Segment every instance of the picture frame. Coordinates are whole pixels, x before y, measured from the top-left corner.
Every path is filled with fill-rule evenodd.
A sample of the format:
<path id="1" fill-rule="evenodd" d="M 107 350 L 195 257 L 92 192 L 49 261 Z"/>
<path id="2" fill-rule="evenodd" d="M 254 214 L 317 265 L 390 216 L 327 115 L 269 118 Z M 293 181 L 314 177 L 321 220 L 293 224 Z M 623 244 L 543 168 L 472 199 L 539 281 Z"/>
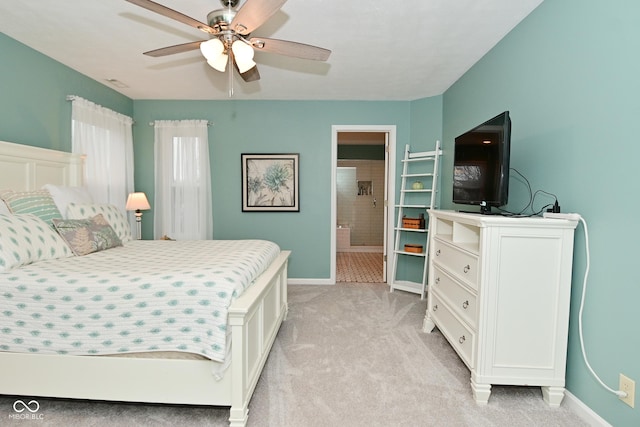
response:
<path id="1" fill-rule="evenodd" d="M 241 157 L 242 179 L 242 212 L 300 212 L 299 193 L 299 153 L 273 154 L 242 153 Z"/>

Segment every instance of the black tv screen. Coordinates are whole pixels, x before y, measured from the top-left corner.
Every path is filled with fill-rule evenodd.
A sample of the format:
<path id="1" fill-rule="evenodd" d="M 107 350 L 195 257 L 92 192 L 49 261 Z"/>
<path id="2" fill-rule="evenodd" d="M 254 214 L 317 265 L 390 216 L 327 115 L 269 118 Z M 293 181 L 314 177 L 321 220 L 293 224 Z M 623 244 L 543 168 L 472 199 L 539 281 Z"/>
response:
<path id="1" fill-rule="evenodd" d="M 511 122 L 508 110 L 455 138 L 454 153 L 453 202 L 457 204 L 476 205 L 481 206 L 481 212 L 486 213 L 490 212 L 492 207 L 498 207 L 506 205 L 508 201 L 508 192 Z"/>

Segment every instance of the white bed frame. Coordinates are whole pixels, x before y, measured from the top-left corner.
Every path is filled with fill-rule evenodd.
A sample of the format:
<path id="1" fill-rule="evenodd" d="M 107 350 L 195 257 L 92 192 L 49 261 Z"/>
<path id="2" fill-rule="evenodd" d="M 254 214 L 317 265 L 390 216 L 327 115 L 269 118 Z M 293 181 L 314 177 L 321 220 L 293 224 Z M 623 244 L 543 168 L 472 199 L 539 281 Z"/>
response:
<path id="1" fill-rule="evenodd" d="M 0 352 L 0 394 L 138 402 L 230 406 L 230 423 L 232 427 L 245 426 L 248 418 L 248 405 L 280 326 L 287 313 L 287 265 L 290 251 L 282 251 L 277 258 L 249 289 L 231 304 L 228 321 L 232 334 L 231 364 L 221 380 L 215 380 L 213 373 L 219 363 L 208 360 L 168 359 L 150 359 L 102 356 L 69 356 Z M 0 141 L 0 189 L 29 190 L 39 189 L 46 183 L 74 186 L 83 184 L 83 156 L 58 151 Z"/>

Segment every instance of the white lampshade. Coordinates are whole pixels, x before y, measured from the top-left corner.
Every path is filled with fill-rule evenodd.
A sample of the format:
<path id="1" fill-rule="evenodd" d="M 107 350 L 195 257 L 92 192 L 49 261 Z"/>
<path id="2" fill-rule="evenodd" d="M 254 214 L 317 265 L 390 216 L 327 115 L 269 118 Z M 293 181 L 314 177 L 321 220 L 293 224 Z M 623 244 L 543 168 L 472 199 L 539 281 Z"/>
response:
<path id="1" fill-rule="evenodd" d="M 150 210 L 150 205 L 144 192 L 135 192 L 129 194 L 126 205 L 126 210 L 133 210 L 137 211 L 142 210 Z"/>
<path id="2" fill-rule="evenodd" d="M 215 38 L 200 44 L 200 49 L 203 55 L 207 59 L 207 63 L 213 68 L 221 72 L 225 71 L 228 60 L 228 55 L 224 53 L 224 45 L 219 39 Z"/>
<path id="3" fill-rule="evenodd" d="M 254 52 L 253 48 L 245 42 L 236 39 L 232 45 L 232 49 L 238 69 L 240 73 L 244 73 L 254 67 L 256 64 L 253 60 Z"/>
<path id="4" fill-rule="evenodd" d="M 228 55 L 224 54 L 220 54 L 217 58 L 208 60 L 207 62 L 210 66 L 218 71 L 223 72 L 226 70 L 226 66 L 228 62 Z"/>
<path id="5" fill-rule="evenodd" d="M 224 46 L 222 42 L 218 39 L 214 38 L 200 44 L 200 50 L 204 57 L 208 60 L 214 60 L 224 52 Z"/>

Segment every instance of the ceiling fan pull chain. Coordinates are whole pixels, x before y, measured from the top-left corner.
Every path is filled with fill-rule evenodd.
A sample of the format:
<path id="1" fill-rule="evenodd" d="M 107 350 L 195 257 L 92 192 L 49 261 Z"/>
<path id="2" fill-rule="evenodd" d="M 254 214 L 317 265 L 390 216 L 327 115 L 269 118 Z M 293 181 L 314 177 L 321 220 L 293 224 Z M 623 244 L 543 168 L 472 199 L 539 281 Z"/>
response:
<path id="1" fill-rule="evenodd" d="M 228 87 L 229 94 L 229 98 L 233 97 L 234 88 L 233 90 L 233 76 L 234 74 L 233 69 L 233 65 L 231 62 L 234 60 L 232 59 L 233 55 L 229 53 L 228 58 L 230 59 L 228 59 L 230 63 L 228 64 L 229 72 L 228 71 L 229 79 L 228 83 L 229 89 Z"/>

